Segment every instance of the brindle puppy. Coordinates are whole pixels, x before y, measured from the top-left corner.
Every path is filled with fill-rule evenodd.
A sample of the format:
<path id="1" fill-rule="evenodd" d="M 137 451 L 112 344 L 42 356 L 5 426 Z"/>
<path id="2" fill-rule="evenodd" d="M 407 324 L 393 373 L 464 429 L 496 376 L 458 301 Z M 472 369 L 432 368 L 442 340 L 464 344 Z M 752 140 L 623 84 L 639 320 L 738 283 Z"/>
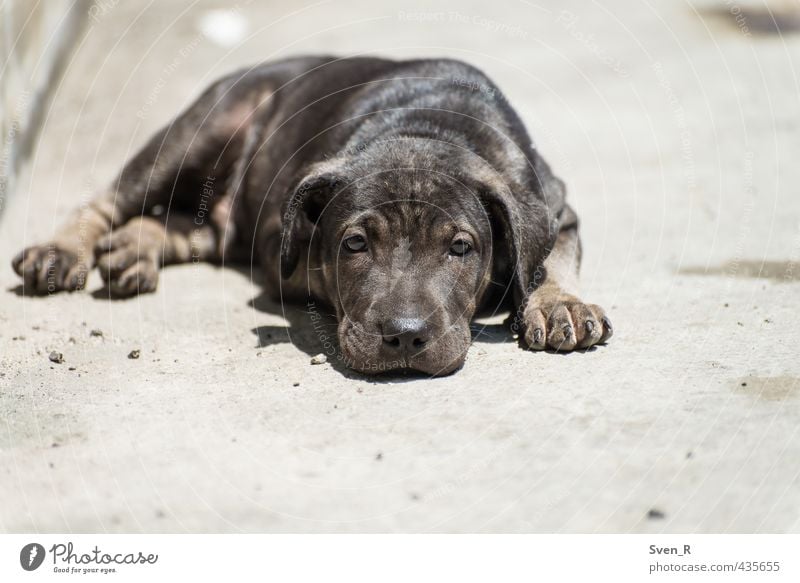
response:
<path id="1" fill-rule="evenodd" d="M 577 217 L 564 202 L 564 186 L 531 144 L 523 123 L 486 75 L 465 63 L 449 60 L 394 61 L 372 58 L 309 57 L 264 64 L 229 76 L 215 83 L 186 111 L 162 130 L 128 163 L 108 190 L 76 213 L 51 243 L 25 249 L 12 263 L 28 292 L 81 289 L 95 263 L 111 292 L 123 296 L 156 290 L 159 266 L 195 260 L 252 259 L 263 263 L 267 290 L 278 299 L 315 297 L 335 309 L 342 357 L 352 367 L 367 373 L 406 367 L 432 374 L 446 374 L 462 366 L 470 340 L 470 321 L 480 308 L 510 307 L 523 341 L 532 349 L 572 350 L 606 342 L 613 330 L 601 307 L 581 302 L 574 293 L 580 254 Z"/>

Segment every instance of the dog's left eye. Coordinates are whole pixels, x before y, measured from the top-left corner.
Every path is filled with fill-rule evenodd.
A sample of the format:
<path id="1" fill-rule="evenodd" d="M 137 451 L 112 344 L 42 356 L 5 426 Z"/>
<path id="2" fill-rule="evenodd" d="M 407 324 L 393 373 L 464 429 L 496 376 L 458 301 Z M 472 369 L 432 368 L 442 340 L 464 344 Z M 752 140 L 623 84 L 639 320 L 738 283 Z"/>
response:
<path id="1" fill-rule="evenodd" d="M 367 243 L 365 238 L 361 235 L 354 235 L 349 237 L 344 240 L 343 245 L 349 252 L 356 253 L 366 251 L 367 247 Z"/>
<path id="2" fill-rule="evenodd" d="M 449 251 L 451 255 L 458 256 L 463 256 L 471 251 L 472 247 L 468 241 L 462 239 L 458 239 L 453 242 L 450 247 Z"/>

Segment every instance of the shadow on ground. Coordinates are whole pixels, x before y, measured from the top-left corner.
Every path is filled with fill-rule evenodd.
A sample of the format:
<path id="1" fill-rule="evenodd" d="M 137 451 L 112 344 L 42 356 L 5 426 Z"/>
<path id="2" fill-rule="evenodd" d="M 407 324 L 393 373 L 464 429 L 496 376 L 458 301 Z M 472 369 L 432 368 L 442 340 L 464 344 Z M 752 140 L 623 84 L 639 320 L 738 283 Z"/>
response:
<path id="1" fill-rule="evenodd" d="M 725 276 L 729 277 L 755 279 L 765 279 L 780 283 L 786 283 L 800 281 L 800 266 L 795 262 L 789 261 L 731 260 L 714 267 L 694 266 L 685 267 L 678 270 L 679 275 Z"/>

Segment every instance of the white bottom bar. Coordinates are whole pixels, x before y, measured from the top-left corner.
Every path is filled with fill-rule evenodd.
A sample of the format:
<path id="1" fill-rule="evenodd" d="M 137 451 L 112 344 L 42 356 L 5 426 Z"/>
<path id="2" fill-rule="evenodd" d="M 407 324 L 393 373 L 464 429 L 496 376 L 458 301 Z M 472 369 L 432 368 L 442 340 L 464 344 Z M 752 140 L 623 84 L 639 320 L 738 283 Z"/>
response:
<path id="1" fill-rule="evenodd" d="M 0 582 L 98 579 L 119 582 L 204 580 L 303 582 L 307 581 L 390 582 L 427 581 L 491 582 L 572 581 L 721 581 L 725 580 L 771 582 L 800 580 L 799 559 L 800 535 L 360 535 L 1 535 L 0 540 Z"/>

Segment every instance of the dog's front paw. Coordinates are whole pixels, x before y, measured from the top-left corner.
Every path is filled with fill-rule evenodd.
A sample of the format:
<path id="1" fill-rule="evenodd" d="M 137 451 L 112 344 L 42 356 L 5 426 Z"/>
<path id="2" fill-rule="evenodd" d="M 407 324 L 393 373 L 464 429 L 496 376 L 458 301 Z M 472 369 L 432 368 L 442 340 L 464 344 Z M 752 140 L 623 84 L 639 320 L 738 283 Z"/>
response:
<path id="1" fill-rule="evenodd" d="M 127 297 L 156 291 L 158 281 L 158 249 L 147 238 L 141 239 L 136 229 L 127 226 L 102 238 L 95 247 L 98 269 L 111 295 L 118 297 Z"/>
<path id="2" fill-rule="evenodd" d="M 576 349 L 583 349 L 606 342 L 613 335 L 613 329 L 610 321 L 602 308 L 596 305 L 583 303 L 579 298 L 561 293 L 560 295 L 538 298 L 534 295 L 529 300 L 523 313 L 524 340 L 528 347 L 534 350 L 542 350 L 548 348 L 558 351 L 570 351 Z"/>
<path id="3" fill-rule="evenodd" d="M 53 242 L 45 244 L 28 247 L 12 259 L 12 266 L 16 273 L 23 278 L 23 289 L 25 293 L 47 294 L 62 291 L 72 291 L 84 288 L 86 284 L 86 280 L 91 267 L 90 263 L 92 259 L 78 249 L 72 249 L 58 243 Z"/>

